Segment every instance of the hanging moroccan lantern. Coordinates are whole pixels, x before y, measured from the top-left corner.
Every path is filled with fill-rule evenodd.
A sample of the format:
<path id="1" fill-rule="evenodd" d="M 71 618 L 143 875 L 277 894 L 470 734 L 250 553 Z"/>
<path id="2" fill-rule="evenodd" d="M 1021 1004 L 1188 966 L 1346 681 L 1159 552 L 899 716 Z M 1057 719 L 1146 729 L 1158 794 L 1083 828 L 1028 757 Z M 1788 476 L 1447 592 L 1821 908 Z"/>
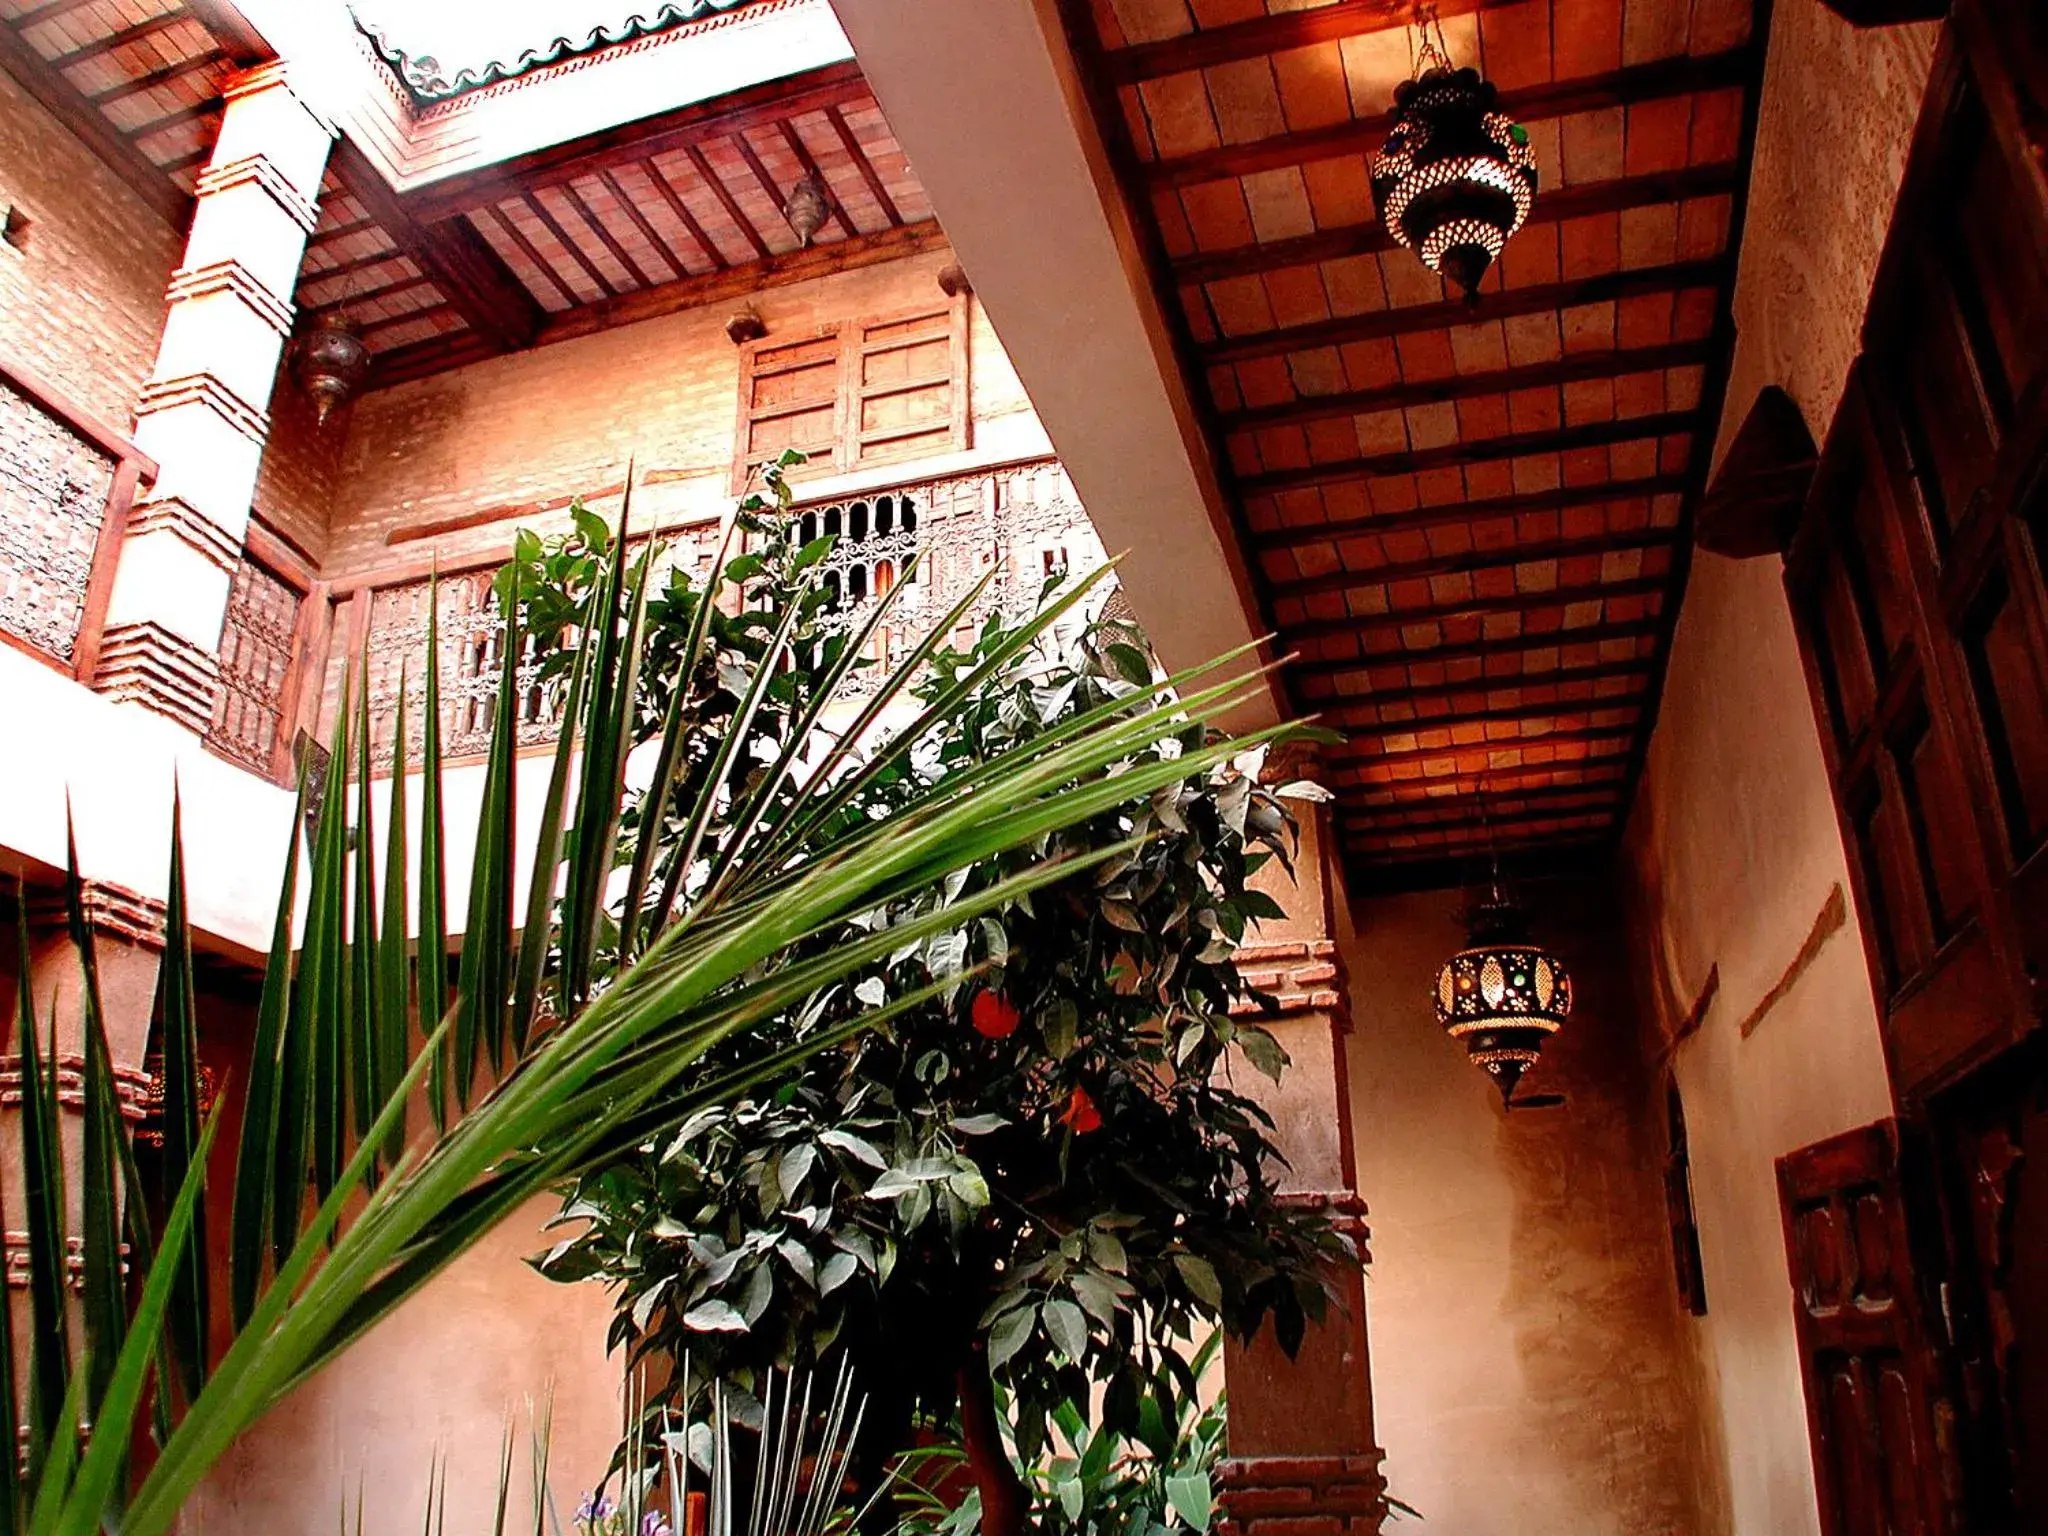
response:
<path id="1" fill-rule="evenodd" d="M 1546 1040 L 1563 1026 L 1572 1009 L 1572 985 L 1565 967 L 1555 955 L 1530 941 L 1526 920 L 1496 875 L 1488 894 L 1469 914 L 1468 945 L 1443 964 L 1437 979 L 1435 1002 L 1438 1022 L 1465 1049 L 1470 1060 L 1492 1076 L 1506 1103 L 1525 1071 L 1536 1062 Z"/>
<path id="2" fill-rule="evenodd" d="M 371 357 L 362 339 L 344 317 L 338 315 L 322 320 L 300 343 L 296 367 L 302 386 L 315 403 L 317 419 L 323 426 L 333 410 L 353 397 L 366 377 Z"/>
<path id="3" fill-rule="evenodd" d="M 1530 215 L 1539 175 L 1527 131 L 1496 109 L 1497 90 L 1473 68 L 1453 68 L 1434 17 L 1425 12 L 1415 76 L 1395 89 L 1394 128 L 1370 166 L 1372 193 L 1389 235 L 1473 299 L 1485 273 Z"/>
<path id="4" fill-rule="evenodd" d="M 806 248 L 818 229 L 823 225 L 831 211 L 825 189 L 816 176 L 807 174 L 796 182 L 783 209 L 784 218 Z"/>

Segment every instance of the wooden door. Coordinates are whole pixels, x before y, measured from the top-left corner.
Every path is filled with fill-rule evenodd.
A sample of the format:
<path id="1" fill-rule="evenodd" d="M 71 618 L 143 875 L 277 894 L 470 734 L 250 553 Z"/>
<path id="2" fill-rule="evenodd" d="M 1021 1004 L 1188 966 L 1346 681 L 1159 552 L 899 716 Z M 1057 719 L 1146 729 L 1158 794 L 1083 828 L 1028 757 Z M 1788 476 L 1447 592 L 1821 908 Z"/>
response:
<path id="1" fill-rule="evenodd" d="M 2048 519 L 2048 202 L 2007 59 L 1971 41 L 2000 0 L 1966 0 L 1938 64 L 1864 325 L 1864 348 L 1829 432 L 1787 562 L 1787 581 L 1841 818 L 1895 1086 L 1908 1106 L 1957 1083 L 2035 1028 L 2048 961 Z"/>
<path id="2" fill-rule="evenodd" d="M 1888 1119 L 1780 1158 L 1777 1169 L 1823 1536 L 1942 1536 L 1962 1531 L 1960 1479 L 1954 1464 L 1955 1420 L 1933 1324 L 1940 1307 L 1915 1254 L 1899 1125 Z"/>

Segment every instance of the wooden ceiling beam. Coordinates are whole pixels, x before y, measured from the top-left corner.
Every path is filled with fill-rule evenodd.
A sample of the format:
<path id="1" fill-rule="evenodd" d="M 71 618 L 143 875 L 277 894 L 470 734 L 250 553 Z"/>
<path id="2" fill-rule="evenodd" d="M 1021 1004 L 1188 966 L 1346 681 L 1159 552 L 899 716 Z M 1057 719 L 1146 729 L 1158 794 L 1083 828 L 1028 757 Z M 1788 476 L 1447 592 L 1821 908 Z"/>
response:
<path id="1" fill-rule="evenodd" d="M 302 268 L 299 277 L 299 287 L 302 292 L 308 283 L 323 283 L 346 278 L 373 267 L 412 259 L 406 253 L 395 248 L 391 248 L 372 254 L 359 257 L 320 269 Z"/>
<path id="2" fill-rule="evenodd" d="M 892 227 L 900 227 L 904 222 L 901 212 L 889 194 L 876 169 L 851 129 L 838 105 L 830 105 L 825 110 L 825 114 L 841 143 Z"/>
<path id="3" fill-rule="evenodd" d="M 681 198 L 665 174 L 651 159 L 641 163 L 641 170 L 664 202 L 671 214 L 686 231 L 716 272 L 725 269 L 731 264 L 702 225 Z M 680 258 L 681 252 L 676 252 L 679 271 L 683 271 Z"/>
<path id="4" fill-rule="evenodd" d="M 766 260 L 771 254 L 752 220 L 739 205 L 731 190 L 695 144 L 684 145 L 684 151 L 693 168 L 743 235 L 759 260 Z"/>
<path id="5" fill-rule="evenodd" d="M 499 349 L 471 329 L 421 339 L 374 355 L 366 388 L 377 389 L 404 383 L 497 355 Z"/>
<path id="6" fill-rule="evenodd" d="M 144 141 L 188 124 L 221 114 L 224 107 L 223 99 L 217 96 L 202 100 L 140 124 L 127 133 L 131 140 L 139 144 Z"/>
<path id="7" fill-rule="evenodd" d="M 1468 661 L 1489 661 L 1513 655 L 1562 649 L 1566 647 L 1655 638 L 1662 632 L 1659 620 L 1647 619 L 1593 624 L 1566 629 L 1423 648 L 1407 648 L 1346 658 L 1303 658 L 1290 663 L 1290 675 L 1339 676 L 1391 665 L 1434 665 Z M 1548 673 L 1523 673 L 1518 681 L 1540 683 Z M 1365 627 L 1362 621 L 1350 621 L 1346 633 Z M 1496 685 L 1509 686 L 1510 679 L 1499 679 Z"/>
<path id="8" fill-rule="evenodd" d="M 433 280 L 424 276 L 410 275 L 370 289 L 346 292 L 334 298 L 312 304 L 301 303 L 301 308 L 309 313 L 324 314 L 340 312 L 354 306 L 398 297 L 418 290 L 435 288 Z"/>
<path id="9" fill-rule="evenodd" d="M 1539 227 L 1581 218 L 1733 193 L 1740 170 L 1733 161 L 1585 183 L 1545 192 L 1538 197 L 1526 227 Z M 1178 284 L 1200 284 L 1394 250 L 1398 244 L 1376 218 L 1369 222 L 1336 226 L 1303 235 L 1181 257 L 1172 263 L 1171 275 Z"/>
<path id="10" fill-rule="evenodd" d="M 1409 833 L 1434 834 L 1462 834 L 1469 830 L 1485 832 L 1553 823 L 1561 819 L 1590 816 L 1611 816 L 1618 807 L 1618 795 L 1611 789 L 1589 789 L 1569 804 L 1559 804 L 1550 809 L 1533 809 L 1502 815 L 1479 813 L 1450 817 L 1392 821 L 1340 818 L 1340 826 L 1347 840 L 1355 843 Z"/>
<path id="11" fill-rule="evenodd" d="M 1242 22 L 1210 27 L 1166 39 L 1105 50 L 1101 56 L 1102 71 L 1109 82 L 1124 85 L 1412 25 L 1415 11 L 1412 0 L 1339 0 L 1324 8 L 1277 13 Z M 1468 14 L 1509 0 L 1440 0 L 1434 11 L 1440 19 Z"/>
<path id="12" fill-rule="evenodd" d="M 1288 580 L 1268 580 L 1263 584 L 1274 599 L 1299 598 L 1382 588 L 1394 583 L 1506 569 L 1534 563 L 1671 547 L 1677 538 L 1675 529 L 1651 527 L 1594 535 L 1531 541 L 1497 547 L 1474 548 L 1364 569 L 1347 569 Z M 1402 610 L 1395 610 L 1386 617 L 1402 618 Z"/>
<path id="13" fill-rule="evenodd" d="M 530 195 L 514 199 L 541 223 L 565 254 L 570 263 L 607 297 L 615 297 L 622 291 L 612 281 L 580 247 L 541 196 L 539 188 Z M 551 276 L 556 270 L 551 261 L 548 265 Z M 573 189 L 567 189 L 569 195 L 573 196 Z"/>
<path id="14" fill-rule="evenodd" d="M 10 24 L 18 31 L 24 31 L 35 26 L 60 19 L 94 4 L 98 0 L 40 0 L 40 3 L 30 5 L 13 18 Z"/>
<path id="15" fill-rule="evenodd" d="M 1719 289 L 1731 266 L 1727 255 L 1480 293 L 1474 301 L 1451 299 L 1404 306 L 1198 343 L 1199 362 L 1211 365 L 1240 362 L 1349 343 L 1390 338 L 1425 331 L 1449 329 L 1631 297 L 1701 288 Z"/>
<path id="16" fill-rule="evenodd" d="M 258 31 L 242 14 L 236 0 L 180 0 L 183 8 L 203 24 L 233 63 L 240 67 L 247 67 L 274 57 L 273 51 Z"/>
<path id="17" fill-rule="evenodd" d="M 1584 716 L 1612 711 L 1641 711 L 1644 700 L 1639 692 L 1602 698 L 1545 705 L 1508 706 L 1425 717 L 1410 721 L 1350 723 L 1337 711 L 1318 711 L 1318 722 L 1343 732 L 1351 740 L 1377 739 L 1481 725 Z"/>
<path id="18" fill-rule="evenodd" d="M 134 142 L 116 130 L 59 71 L 10 25 L 0 23 L 0 67 L 103 162 L 152 209 L 175 228 L 182 228 L 191 208 L 191 198 L 174 185 Z"/>
<path id="19" fill-rule="evenodd" d="M 1325 484 L 1443 468 L 1467 466 L 1535 454 L 1560 453 L 1697 431 L 1702 419 L 1698 411 L 1676 411 L 1534 432 L 1513 433 L 1469 442 L 1455 442 L 1435 448 L 1358 457 L 1240 476 L 1234 481 L 1239 492 L 1246 495 L 1271 493 Z"/>
<path id="20" fill-rule="evenodd" d="M 1467 681 L 1342 695 L 1334 698 L 1305 700 L 1317 717 L 1343 729 L 1352 724 L 1348 717 L 1360 708 L 1423 700 L 1449 699 L 1462 694 L 1486 694 L 1498 689 L 1512 689 L 1615 680 L 1646 675 L 1653 669 L 1649 658 L 1554 669 L 1539 675 L 1502 678 L 1480 677 Z M 1598 698 L 1551 705 L 1555 709 L 1603 707 Z M 1369 728 L 1393 722 L 1368 721 L 1359 723 Z M 1625 701 L 1636 694 L 1609 696 Z M 1459 718 L 1453 714 L 1440 717 L 1447 722 Z"/>
<path id="21" fill-rule="evenodd" d="M 53 58 L 49 61 L 52 67 L 62 72 L 82 64 L 110 56 L 121 49 L 146 40 L 194 19 L 180 8 L 154 16 Z"/>
<path id="22" fill-rule="evenodd" d="M 1386 612 L 1279 625 L 1283 645 L 1309 640 L 1348 637 L 1364 631 L 1396 631 L 1417 624 L 1502 614 L 1523 614 L 1564 608 L 1580 603 L 1648 596 L 1664 597 L 1669 578 L 1656 576 L 1461 599 Z M 1372 661 L 1441 659 L 1438 651 L 1401 649 L 1372 655 Z M 1567 643 L 1574 630 L 1552 631 L 1553 643 Z"/>
<path id="23" fill-rule="evenodd" d="M 1543 491 L 1426 506 L 1401 512 L 1251 532 L 1248 540 L 1258 549 L 1283 549 L 1322 544 L 1357 536 L 1383 536 L 1475 524 L 1524 514 L 1584 509 L 1633 499 L 1683 493 L 1689 481 L 1682 472 L 1599 483 L 1592 486 L 1565 486 Z"/>
<path id="24" fill-rule="evenodd" d="M 365 340 L 386 331 L 419 321 L 445 311 L 453 313 L 453 307 L 444 302 L 435 302 L 395 315 L 380 317 L 360 323 L 355 327 L 358 335 Z"/>
<path id="25" fill-rule="evenodd" d="M 1425 816 L 1440 823 L 1477 820 L 1476 807 L 1482 801 L 1517 799 L 1527 802 L 1599 796 L 1613 799 L 1624 785 L 1622 780 L 1615 778 L 1517 788 L 1510 787 L 1485 793 L 1412 797 L 1391 801 L 1339 804 L 1338 818 L 1345 823 L 1382 823 L 1384 817 L 1399 818 L 1398 825 L 1422 825 L 1412 819 Z"/>
<path id="26" fill-rule="evenodd" d="M 1349 741 L 1326 749 L 1327 760 L 1355 767 L 1436 760 L 1560 745 L 1585 745 L 1609 741 L 1633 743 L 1637 723 L 1631 722 L 1607 727 L 1568 728 L 1507 738 L 1499 738 L 1393 750 L 1373 750 Z"/>
<path id="27" fill-rule="evenodd" d="M 142 75 L 130 78 L 90 96 L 91 104 L 101 110 L 204 69 L 226 64 L 226 56 L 218 52 L 210 52 L 172 63 Z M 215 96 L 211 104 L 217 108 L 221 102 Z"/>
<path id="28" fill-rule="evenodd" d="M 1567 764 L 1541 764 L 1490 773 L 1396 780 L 1383 784 L 1359 785 L 1340 802 L 1340 811 L 1369 814 L 1459 803 L 1491 796 L 1537 799 L 1586 792 L 1597 787 L 1622 787 L 1626 781 L 1620 774 L 1609 772 L 1610 759 L 1596 757 Z M 1558 783 L 1557 775 L 1575 772 L 1577 779 Z M 1420 789 L 1425 793 L 1405 793 Z M 1397 791 L 1390 796 L 1381 792 Z"/>
<path id="29" fill-rule="evenodd" d="M 642 286 L 654 286 L 660 281 L 639 264 L 606 225 L 602 217 L 580 188 L 572 185 L 561 189 L 581 221 L 590 229 L 625 272 Z M 657 253 L 664 248 L 657 240 L 654 247 Z"/>
<path id="30" fill-rule="evenodd" d="M 1355 896 L 1389 896 L 1464 887 L 1483 875 L 1479 859 L 1511 881 L 1535 881 L 1567 874 L 1581 874 L 1600 868 L 1612 854 L 1613 830 L 1551 838 L 1518 838 L 1493 849 L 1468 849 L 1450 853 L 1422 849 L 1398 858 L 1383 850 L 1347 848 L 1347 883 Z"/>
<path id="31" fill-rule="evenodd" d="M 614 199 L 623 213 L 654 252 L 679 276 L 688 275 L 688 269 L 677 252 L 662 238 L 643 214 L 632 197 L 618 181 L 609 168 L 597 172 L 597 178 Z M 649 277 L 650 285 L 659 280 Z M 636 262 L 633 270 L 641 270 Z"/>
<path id="32" fill-rule="evenodd" d="M 538 303 L 466 220 L 431 227 L 415 219 L 406 201 L 391 191 L 353 143 L 344 136 L 336 145 L 332 164 L 348 191 L 394 243 L 439 288 L 470 328 L 499 352 L 530 345 L 539 332 L 543 313 Z"/>
<path id="33" fill-rule="evenodd" d="M 935 220 L 777 254 L 747 266 L 690 277 L 564 312 L 545 323 L 538 339 L 543 343 L 566 339 L 696 306 L 742 299 L 758 291 L 901 258 L 946 246 L 945 236 Z"/>
<path id="34" fill-rule="evenodd" d="M 1755 59 L 1746 45 L 1709 55 L 1675 57 L 1627 66 L 1597 75 L 1547 82 L 1500 92 L 1499 110 L 1518 121 L 1533 121 L 1746 85 Z M 1390 113 L 1187 153 L 1139 166 L 1150 187 L 1178 187 L 1290 167 L 1328 158 L 1376 154 L 1393 124 Z"/>
<path id="35" fill-rule="evenodd" d="M 687 151 L 699 143 L 831 106 L 872 100 L 857 64 L 849 60 L 790 79 L 778 80 L 607 129 L 442 181 L 405 195 L 412 216 L 430 224 L 531 191 L 594 174 L 595 170 L 659 157 L 672 151 Z"/>
<path id="36" fill-rule="evenodd" d="M 805 175 L 811 178 L 824 193 L 830 221 L 838 224 L 844 234 L 850 236 L 861 233 L 845 210 L 837 194 L 833 189 L 790 119 L 785 116 L 777 124 L 781 136 Z"/>
<path id="37" fill-rule="evenodd" d="M 1550 388 L 1569 384 L 1706 364 L 1714 350 L 1709 340 L 1634 348 L 1572 353 L 1554 361 L 1305 398 L 1288 403 L 1221 413 L 1219 422 L 1227 431 L 1289 426 L 1535 388 Z"/>

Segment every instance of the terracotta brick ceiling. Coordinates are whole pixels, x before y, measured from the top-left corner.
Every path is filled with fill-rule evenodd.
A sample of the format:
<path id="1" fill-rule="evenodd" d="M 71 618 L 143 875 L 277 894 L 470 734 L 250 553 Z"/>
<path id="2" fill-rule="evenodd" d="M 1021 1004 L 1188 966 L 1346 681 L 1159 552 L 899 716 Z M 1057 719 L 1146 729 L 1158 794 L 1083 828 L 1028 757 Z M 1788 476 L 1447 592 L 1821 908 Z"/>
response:
<path id="1" fill-rule="evenodd" d="M 1534 213 L 1468 309 L 1376 222 L 1366 163 L 1385 135 L 1393 87 L 1410 73 L 1410 8 L 1383 0 L 1069 0 L 1068 21 L 1125 189 L 1147 232 L 1159 287 L 1208 422 L 1268 621 L 1300 659 L 1288 681 L 1297 705 L 1348 732 L 1329 768 L 1348 854 L 1367 884 L 1429 884 L 1471 878 L 1493 847 L 1513 861 L 1545 863 L 1597 853 L 1618 836 L 1648 736 L 1686 564 L 1689 505 L 1701 486 L 1730 345 L 1727 316 L 1760 55 L 1749 0 L 1543 0 L 1438 6 L 1455 61 L 1478 65 L 1531 136 L 1543 178 Z"/>

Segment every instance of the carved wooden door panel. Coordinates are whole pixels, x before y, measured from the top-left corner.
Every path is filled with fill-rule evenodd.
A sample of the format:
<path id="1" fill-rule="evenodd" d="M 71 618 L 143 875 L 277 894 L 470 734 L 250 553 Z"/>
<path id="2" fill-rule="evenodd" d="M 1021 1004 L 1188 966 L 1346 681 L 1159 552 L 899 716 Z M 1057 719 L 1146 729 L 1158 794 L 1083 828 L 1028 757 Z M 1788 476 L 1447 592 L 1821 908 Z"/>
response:
<path id="1" fill-rule="evenodd" d="M 1933 1313 L 1910 1235 L 1899 1126 L 1888 1119 L 1781 1157 L 1777 1167 L 1823 1536 L 1944 1536 L 1961 1531 L 1959 1480 L 1953 1468 L 1954 1417 L 1930 1320 Z"/>

